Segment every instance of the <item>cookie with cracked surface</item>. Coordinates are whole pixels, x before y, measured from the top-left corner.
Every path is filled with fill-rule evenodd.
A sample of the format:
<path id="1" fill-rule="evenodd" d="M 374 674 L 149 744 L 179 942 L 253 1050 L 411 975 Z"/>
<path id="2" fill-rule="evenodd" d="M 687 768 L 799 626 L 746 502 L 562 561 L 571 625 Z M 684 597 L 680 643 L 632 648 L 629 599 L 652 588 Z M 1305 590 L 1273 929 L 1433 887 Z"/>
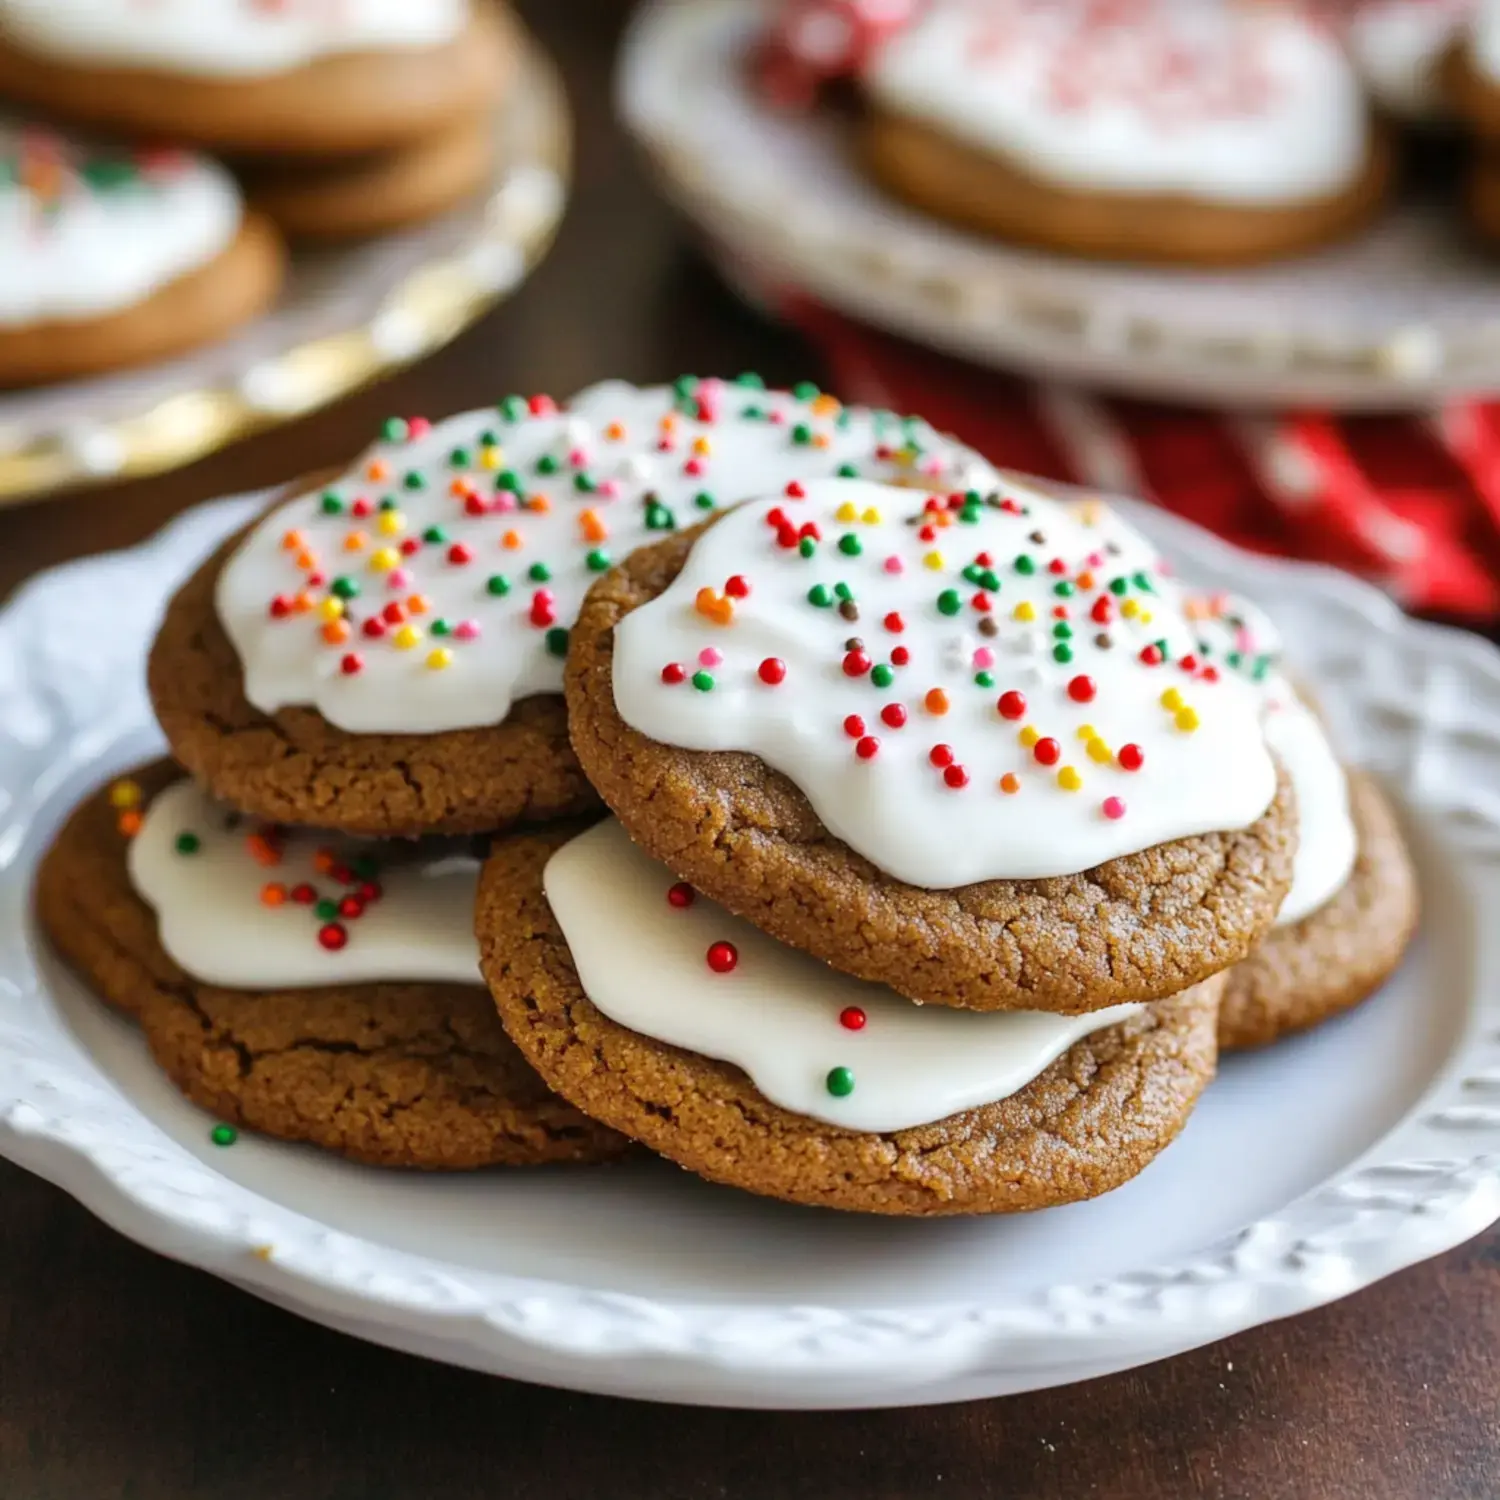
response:
<path id="1" fill-rule="evenodd" d="M 1015 1009 L 1078 1012 L 1175 995 L 1242 959 L 1271 924 L 1290 883 L 1296 838 L 1295 798 L 1262 743 L 1258 705 L 1226 696 L 1234 716 L 1204 730 L 1221 736 L 1206 765 L 1195 768 L 1205 819 L 1225 791 L 1237 797 L 1235 765 L 1269 780 L 1218 827 L 1237 830 L 1167 837 L 1114 857 L 1077 862 L 1083 873 L 984 879 L 940 889 L 896 877 L 832 832 L 798 784 L 758 756 L 738 749 L 685 749 L 648 736 L 626 722 L 616 695 L 623 676 L 645 693 L 657 679 L 654 640 L 641 648 L 638 673 L 621 672 L 620 626 L 684 577 L 689 605 L 662 618 L 691 624 L 698 540 L 724 532 L 753 600 L 776 593 L 780 579 L 758 575 L 753 503 L 702 529 L 638 550 L 591 589 L 572 634 L 565 684 L 573 745 L 586 774 L 635 840 L 678 875 L 783 942 L 918 1001 L 981 1010 Z M 1032 755 L 1018 749 L 1006 719 L 1012 704 L 963 685 L 967 655 L 941 702 L 943 726 L 957 720 L 960 704 L 975 703 L 974 755 L 993 745 L 1029 764 L 987 785 L 970 777 L 971 801 L 945 800 L 956 781 L 940 779 L 938 751 L 923 737 L 898 793 L 915 809 L 916 825 L 896 846 L 903 859 L 923 840 L 923 825 L 958 819 L 967 830 L 929 844 L 939 869 L 952 857 L 1011 858 L 1026 817 L 1038 858 L 1056 858 L 1067 817 L 1081 849 L 1110 837 L 1112 806 L 1057 796 L 1049 759 L 1045 776 L 1029 761 L 1043 749 L 1080 742 L 1088 725 L 1041 743 L 1028 725 Z M 872 670 L 848 678 L 811 657 L 797 664 L 813 692 L 786 721 L 801 747 L 813 742 L 817 714 L 831 723 L 825 748 L 836 792 L 847 776 L 856 821 L 866 809 L 893 816 L 892 797 L 855 780 L 896 752 L 903 733 L 927 735 L 921 694 L 898 700 L 905 728 L 871 740 L 879 754 L 866 762 L 836 695 L 850 682 L 869 695 Z M 773 689 L 754 682 L 737 702 L 755 705 L 733 733 L 758 732 L 771 693 L 793 680 L 792 651 L 813 638 L 814 623 L 797 617 L 775 639 L 788 674 Z M 1112 786 L 1145 794 L 1138 772 L 1120 769 L 1128 749 L 1148 757 L 1184 753 L 1181 742 L 1142 736 L 1146 752 L 1132 742 L 1115 753 L 1100 740 Z M 1067 711 L 1086 719 L 1093 706 L 1069 701 L 1095 679 L 1071 677 L 1077 664 L 1061 669 L 1066 682 L 1029 689 L 1059 724 Z M 687 697 L 668 699 L 675 712 L 713 714 L 683 729 L 713 735 L 738 709 L 679 683 Z M 1189 793 L 1188 762 L 1156 784 L 1166 817 L 1178 816 Z M 1039 508 L 1006 517 L 1026 529 L 1045 513 L 1054 542 L 1066 518 Z M 732 683 L 734 637 L 723 630 L 717 681 Z M 924 649 L 915 612 L 894 619 L 913 652 Z M 1183 675 L 1146 678 L 1174 704 Z M 751 656 L 760 657 L 767 617 L 756 615 Z M 1052 578 L 1042 570 L 1006 582 L 1007 589 Z M 874 590 L 883 566 L 876 551 L 865 585 Z M 859 559 L 841 552 L 836 565 L 852 578 Z M 1159 601 L 1150 633 L 1166 629 L 1166 604 Z M 866 698 L 865 714 L 884 713 L 877 693 Z M 880 620 L 883 602 L 859 618 Z M 934 631 L 946 616 L 929 608 Z M 830 619 L 835 636 L 852 627 Z M 1215 677 L 1212 692 L 1231 687 Z"/>
<path id="2" fill-rule="evenodd" d="M 1160 1003 L 1089 1017 L 981 1015 L 910 1004 L 885 989 L 847 979 L 713 907 L 632 846 L 618 825 L 607 822 L 576 838 L 557 828 L 519 835 L 496 844 L 482 873 L 476 920 L 482 967 L 508 1033 L 549 1085 L 584 1111 L 706 1179 L 801 1204 L 894 1216 L 1020 1212 L 1098 1196 L 1134 1176 L 1174 1139 L 1213 1073 L 1219 976 Z"/>
<path id="3" fill-rule="evenodd" d="M 1251 1049 L 1316 1025 L 1370 997 L 1397 968 L 1416 927 L 1419 904 L 1416 877 L 1394 813 L 1382 789 L 1367 773 L 1349 775 L 1349 804 L 1359 845 L 1353 870 L 1333 898 L 1297 922 L 1274 928 L 1253 954 L 1230 972 L 1220 1013 L 1219 1042 L 1221 1050 Z"/>
<path id="4" fill-rule="evenodd" d="M 551 1094 L 505 1036 L 482 985 L 458 980 L 465 958 L 456 948 L 467 928 L 466 907 L 439 939 L 430 932 L 424 962 L 444 979 L 318 981 L 315 954 L 333 963 L 357 954 L 365 934 L 355 921 L 341 953 L 318 945 L 319 918 L 288 895 L 282 909 L 256 905 L 255 889 L 270 877 L 287 874 L 299 857 L 294 835 L 284 846 L 268 835 L 253 862 L 225 844 L 202 796 L 167 763 L 156 763 L 89 797 L 76 809 L 42 863 L 36 893 L 38 916 L 53 945 L 102 997 L 139 1023 L 158 1065 L 188 1098 L 224 1121 L 377 1165 L 440 1169 L 598 1161 L 620 1155 L 628 1143 Z M 197 977 L 166 951 L 166 932 L 180 951 L 207 962 L 275 966 L 275 982 L 259 985 L 214 983 Z M 381 930 L 368 933 L 365 962 L 406 942 L 400 929 L 412 896 L 408 876 L 391 874 L 381 899 L 393 903 Z M 181 862 L 196 904 L 188 909 L 172 886 L 174 860 Z M 215 906 L 215 897 L 249 881 L 249 896 L 238 907 Z M 150 887 L 157 911 L 136 887 Z M 262 867 L 278 851 L 281 866 Z"/>

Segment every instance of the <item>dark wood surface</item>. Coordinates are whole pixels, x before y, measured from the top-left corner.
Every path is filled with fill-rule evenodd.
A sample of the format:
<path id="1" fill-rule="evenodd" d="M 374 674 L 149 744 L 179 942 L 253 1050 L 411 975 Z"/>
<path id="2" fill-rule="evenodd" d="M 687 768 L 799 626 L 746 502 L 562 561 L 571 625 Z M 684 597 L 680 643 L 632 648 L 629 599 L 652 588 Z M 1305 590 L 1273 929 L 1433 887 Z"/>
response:
<path id="1" fill-rule="evenodd" d="M 1132 1374 L 1020 1398 L 903 1412 L 778 1415 L 678 1409 L 563 1393 L 476 1376 L 363 1345 L 302 1322 L 203 1275 L 141 1251 L 92 1219 L 59 1191 L 0 1162 L 0 1500 L 496 1500 L 569 1500 L 573 1497 L 1002 1497 L 1006 1500 L 1175 1500 L 1180 1497 L 1496 1500 L 1500 1485 L 1500 1232 L 1331 1307 Z M 437 359 L 330 412 L 169 477 L 0 515 L 0 594 L 55 561 L 140 540 L 182 506 L 345 459 L 388 411 L 448 413 L 513 390 L 565 392 L 593 379 L 756 368 L 781 381 L 812 373 L 809 353 L 733 304 L 700 266 L 609 122 L 609 68 L 621 15 L 611 0 L 534 0 L 529 17 L 565 65 L 580 129 L 576 200 L 556 251 L 522 294 Z"/>

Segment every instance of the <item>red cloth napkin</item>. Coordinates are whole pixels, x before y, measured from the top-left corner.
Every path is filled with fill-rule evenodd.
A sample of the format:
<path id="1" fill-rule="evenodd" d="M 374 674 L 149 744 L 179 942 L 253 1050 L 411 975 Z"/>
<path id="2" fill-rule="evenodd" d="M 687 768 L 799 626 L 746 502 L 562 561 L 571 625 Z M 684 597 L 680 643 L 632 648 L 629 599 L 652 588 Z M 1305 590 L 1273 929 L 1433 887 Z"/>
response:
<path id="1" fill-rule="evenodd" d="M 917 413 L 1007 468 L 1147 498 L 1249 549 L 1331 563 L 1370 578 L 1410 609 L 1485 625 L 1500 620 L 1500 401 L 1465 401 L 1426 415 L 1351 416 L 1311 413 L 1249 416 L 1118 398 L 1029 380 L 977 367 L 878 332 L 794 294 L 774 298 L 777 308 L 819 348 L 842 398 Z"/>

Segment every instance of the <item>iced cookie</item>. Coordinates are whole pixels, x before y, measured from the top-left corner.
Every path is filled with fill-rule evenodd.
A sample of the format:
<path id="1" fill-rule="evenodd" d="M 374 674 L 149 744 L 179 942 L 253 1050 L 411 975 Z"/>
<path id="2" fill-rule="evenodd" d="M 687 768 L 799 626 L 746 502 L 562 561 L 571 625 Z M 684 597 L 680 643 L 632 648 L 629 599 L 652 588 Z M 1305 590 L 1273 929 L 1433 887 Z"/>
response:
<path id="1" fill-rule="evenodd" d="M 706 528 L 638 551 L 591 589 L 573 634 L 566 682 L 573 742 L 585 772 L 635 840 L 684 879 L 784 942 L 919 1001 L 979 1009 L 1087 1010 L 1174 995 L 1243 957 L 1273 921 L 1291 879 L 1296 811 L 1263 739 L 1254 686 L 1197 658 L 1192 631 L 1148 546 L 1099 504 L 1075 510 L 1013 484 L 937 495 L 854 480 L 811 482 L 739 507 Z"/>
<path id="2" fill-rule="evenodd" d="M 1407 123 L 1432 124 L 1446 119 L 1449 112 L 1442 81 L 1443 59 L 1464 32 L 1481 0 L 1363 0 L 1349 10 L 1343 33 L 1355 65 L 1380 110 L 1394 118 Z"/>
<path id="3" fill-rule="evenodd" d="M 1263 693 L 1266 735 L 1292 781 L 1299 813 L 1299 840 L 1292 883 L 1273 928 L 1253 954 L 1231 972 L 1220 1013 L 1220 1047 L 1225 1050 L 1261 1045 L 1314 1025 L 1370 996 L 1398 966 L 1416 925 L 1418 902 L 1415 876 L 1394 815 L 1378 785 L 1369 776 L 1344 772 L 1319 718 L 1299 696 L 1281 670 L 1281 642 L 1267 617 L 1247 602 L 1222 595 L 1189 600 L 1203 659 L 1248 678 Z"/>
<path id="4" fill-rule="evenodd" d="M 521 835 L 495 847 L 482 876 L 477 921 L 484 970 L 509 1035 L 549 1084 L 585 1111 L 705 1178 L 794 1202 L 872 1213 L 919 1215 L 1024 1211 L 1097 1196 L 1138 1173 L 1174 1138 L 1213 1071 L 1217 978 L 1173 1000 L 1070 1017 L 1029 1013 L 983 1015 L 913 1005 L 883 987 L 851 980 L 734 918 L 649 859 L 612 820 L 576 838 L 562 831 Z"/>
<path id="5" fill-rule="evenodd" d="M 274 4 L 239 0 L 0 0 L 0 93 L 60 117 L 131 133 L 185 140 L 229 153 L 321 156 L 381 150 L 422 139 L 486 108 L 502 85 L 515 43 L 500 8 L 486 0 L 288 0 Z"/>
<path id="6" fill-rule="evenodd" d="M 1382 200 L 1390 173 L 1388 144 L 1371 125 L 1358 76 L 1335 38 L 1291 7 L 1206 0 L 1142 0 L 1122 7 L 1085 0 L 1000 0 L 978 7 L 964 0 L 931 0 L 914 21 L 879 46 L 861 70 L 870 112 L 862 140 L 869 167 L 895 194 L 934 214 L 1008 239 L 1087 256 L 1205 264 L 1251 262 L 1322 245 L 1364 221 Z"/>
<path id="7" fill-rule="evenodd" d="M 304 163 L 283 162 L 242 167 L 240 174 L 252 203 L 293 239 L 309 243 L 335 243 L 398 231 L 436 218 L 471 200 L 489 182 L 495 163 L 495 128 L 491 114 L 461 120 L 429 137 L 397 149 L 356 157 Z"/>
<path id="8" fill-rule="evenodd" d="M 517 399 L 440 424 L 392 419 L 379 442 L 346 473 L 273 507 L 265 519 L 207 563 L 172 602 L 151 655 L 149 677 L 156 713 L 178 760 L 229 802 L 259 816 L 379 836 L 488 831 L 521 821 L 566 815 L 598 805 L 570 749 L 561 688 L 570 627 L 588 585 L 633 549 L 751 494 L 795 479 L 849 471 L 946 484 L 991 472 L 980 459 L 913 420 L 842 406 L 811 387 L 768 393 L 753 376 L 730 383 L 686 377 L 674 387 L 645 390 L 614 382 L 587 390 L 561 411 L 549 398 Z"/>
<path id="9" fill-rule="evenodd" d="M 444 1168 L 592 1161 L 620 1154 L 626 1143 L 549 1093 L 506 1038 L 479 978 L 471 918 L 478 864 L 471 854 L 365 847 L 256 824 L 229 814 L 162 762 L 93 795 L 75 812 L 42 864 L 37 893 L 39 916 L 54 945 L 106 1000 L 138 1021 L 160 1066 L 185 1095 L 222 1120 L 380 1165 Z"/>
<path id="10" fill-rule="evenodd" d="M 222 168 L 202 157 L 173 149 L 131 150 L 86 144 L 37 125 L 0 122 L 0 381 L 15 386 L 83 376 L 164 359 L 220 338 L 269 307 L 280 289 L 285 256 L 278 237 L 262 217 L 246 216 L 236 184 Z"/>

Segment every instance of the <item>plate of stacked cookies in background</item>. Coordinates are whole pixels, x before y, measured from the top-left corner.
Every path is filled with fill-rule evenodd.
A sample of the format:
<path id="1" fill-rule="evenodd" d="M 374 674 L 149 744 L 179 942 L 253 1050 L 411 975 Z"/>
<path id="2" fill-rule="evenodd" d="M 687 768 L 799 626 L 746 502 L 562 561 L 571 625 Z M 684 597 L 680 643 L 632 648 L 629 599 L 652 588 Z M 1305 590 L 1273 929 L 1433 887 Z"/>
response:
<path id="1" fill-rule="evenodd" d="M 587 1390 L 743 1406 L 877 1406 L 1002 1394 L 1135 1366 L 1330 1300 L 1457 1243 L 1500 1215 L 1500 957 L 1484 913 L 1497 889 L 1500 658 L 1478 639 L 1416 623 L 1347 576 L 1244 554 L 1172 517 L 1007 476 L 919 420 L 741 376 L 502 401 L 440 423 L 394 417 L 348 469 L 189 512 L 147 545 L 38 578 L 0 616 L 0 1147 L 133 1237 L 335 1328 L 470 1367 Z"/>
<path id="2" fill-rule="evenodd" d="M 1479 0 L 1136 0 L 1129 3 L 927 0 L 655 0 L 637 16 L 622 62 L 618 103 L 665 187 L 728 266 L 933 346 L 986 363 L 1199 403 L 1413 407 L 1449 394 L 1492 390 L 1500 376 L 1500 281 L 1494 249 L 1500 220 L 1493 140 L 1500 121 L 1500 10 Z"/>
<path id="3" fill-rule="evenodd" d="M 518 284 L 547 247 L 562 210 L 569 168 L 568 118 L 560 84 L 541 50 L 498 0 L 362 0 L 336 7 L 310 0 L 271 6 L 244 0 L 90 3 L 4 0 L 0 16 L 0 280 L 0 503 L 87 481 L 139 475 L 186 462 L 251 431 L 308 411 L 443 344 Z"/>

